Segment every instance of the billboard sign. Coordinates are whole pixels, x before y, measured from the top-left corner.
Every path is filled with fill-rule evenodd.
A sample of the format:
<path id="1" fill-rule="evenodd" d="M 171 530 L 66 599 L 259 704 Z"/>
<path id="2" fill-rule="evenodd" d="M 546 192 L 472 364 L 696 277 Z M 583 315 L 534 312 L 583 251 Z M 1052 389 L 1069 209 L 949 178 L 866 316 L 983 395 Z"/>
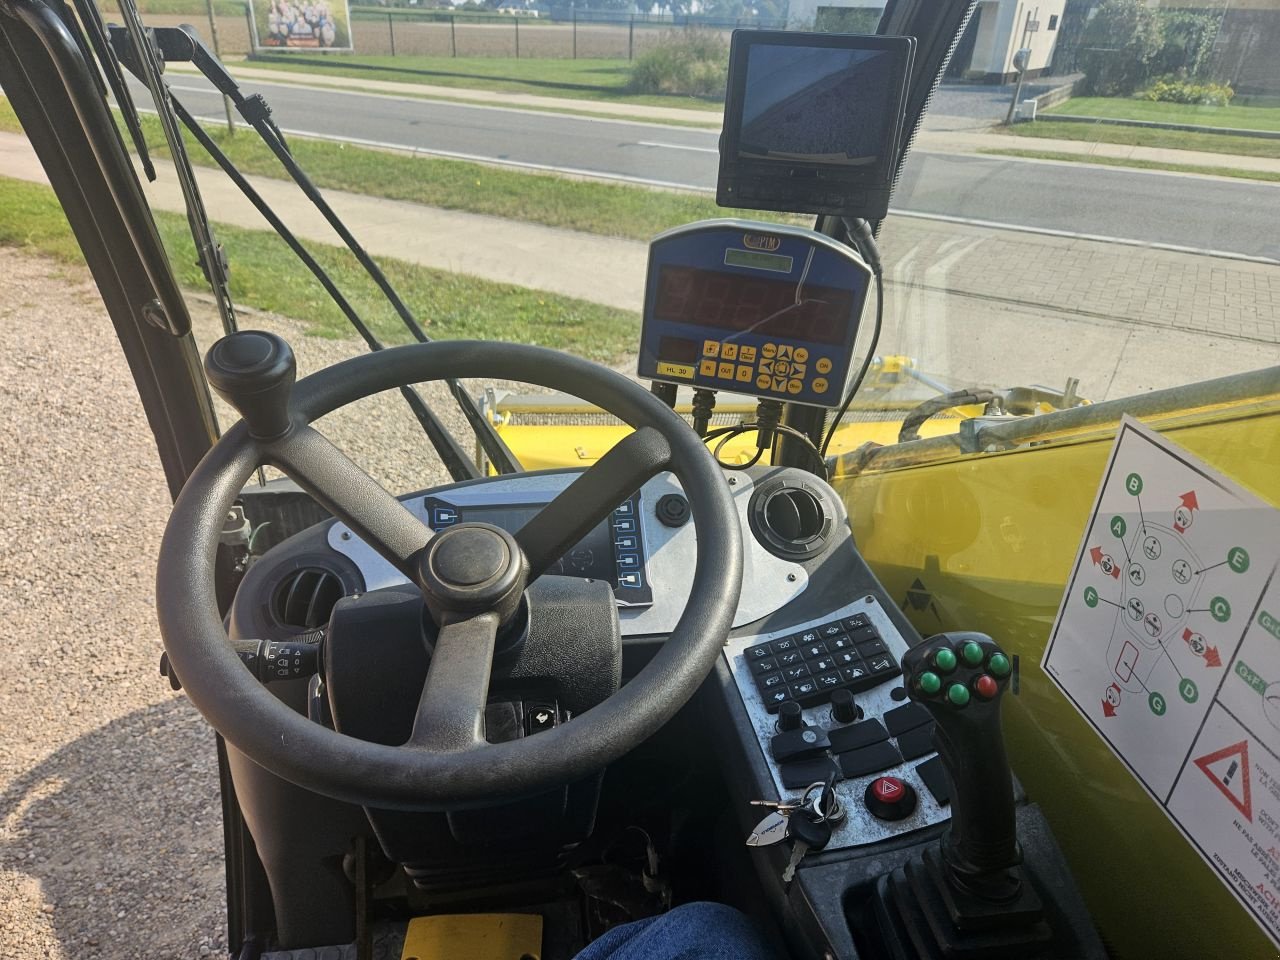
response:
<path id="1" fill-rule="evenodd" d="M 254 30 L 253 44 L 256 51 L 301 50 L 353 50 L 348 0 L 250 0 Z"/>

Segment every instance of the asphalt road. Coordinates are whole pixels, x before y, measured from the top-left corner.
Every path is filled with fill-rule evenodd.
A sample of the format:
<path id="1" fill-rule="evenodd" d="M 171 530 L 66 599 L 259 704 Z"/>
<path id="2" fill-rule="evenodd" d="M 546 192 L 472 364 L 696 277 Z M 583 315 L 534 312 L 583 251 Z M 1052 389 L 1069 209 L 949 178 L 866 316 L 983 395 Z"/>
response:
<path id="1" fill-rule="evenodd" d="M 1262 183 L 1006 158 L 948 155 L 920 150 L 908 157 L 893 207 L 905 211 L 1280 259 L 1280 238 L 1274 227 L 1279 187 Z M 242 85 L 247 92 L 262 92 L 272 105 L 276 121 L 285 130 L 422 150 L 443 155 L 590 174 L 654 184 L 713 189 L 717 165 L 717 134 L 706 130 L 326 90 L 256 81 Z M 173 77 L 173 91 L 197 116 L 220 118 L 222 100 L 200 77 Z M 150 103 L 144 93 L 137 102 Z"/>

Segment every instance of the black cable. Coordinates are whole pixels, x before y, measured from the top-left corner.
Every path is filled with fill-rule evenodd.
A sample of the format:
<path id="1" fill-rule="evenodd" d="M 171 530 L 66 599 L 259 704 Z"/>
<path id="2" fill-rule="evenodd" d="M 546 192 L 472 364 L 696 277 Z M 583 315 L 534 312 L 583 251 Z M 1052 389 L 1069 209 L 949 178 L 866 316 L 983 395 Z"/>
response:
<path id="1" fill-rule="evenodd" d="M 847 396 L 830 425 L 819 452 L 824 462 L 828 449 L 841 420 L 849 408 L 854 397 L 860 388 L 875 355 L 882 327 L 884 303 L 883 274 L 877 270 L 874 274 L 876 289 L 877 305 L 872 337 L 864 360 L 852 383 Z"/>
<path id="2" fill-rule="evenodd" d="M 758 448 L 756 454 L 747 462 L 740 464 L 726 463 L 720 460 L 720 452 L 727 443 L 743 434 L 759 430 L 762 426 L 755 422 L 745 422 L 734 426 L 719 428 L 709 432 L 702 439 L 706 443 L 716 439 L 721 439 L 713 450 L 713 456 L 722 468 L 728 470 L 744 470 L 758 463 L 769 446 Z M 818 475 L 825 480 L 827 476 L 826 463 L 821 454 L 810 438 L 800 431 L 783 424 L 765 424 L 766 429 L 771 429 L 778 434 L 784 434 L 798 441 L 804 449 L 810 452 L 818 469 Z"/>

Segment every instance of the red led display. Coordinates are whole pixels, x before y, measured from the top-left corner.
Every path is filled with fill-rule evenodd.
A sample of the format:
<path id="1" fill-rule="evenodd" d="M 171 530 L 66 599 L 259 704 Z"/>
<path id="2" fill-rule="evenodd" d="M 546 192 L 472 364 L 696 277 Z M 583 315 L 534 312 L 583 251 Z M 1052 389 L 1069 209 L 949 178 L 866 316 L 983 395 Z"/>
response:
<path id="1" fill-rule="evenodd" d="M 854 295 L 850 291 L 808 284 L 798 285 L 791 280 L 766 279 L 673 265 L 660 267 L 655 315 L 659 319 L 772 338 L 781 338 L 826 344 L 842 343 L 850 320 Z"/>

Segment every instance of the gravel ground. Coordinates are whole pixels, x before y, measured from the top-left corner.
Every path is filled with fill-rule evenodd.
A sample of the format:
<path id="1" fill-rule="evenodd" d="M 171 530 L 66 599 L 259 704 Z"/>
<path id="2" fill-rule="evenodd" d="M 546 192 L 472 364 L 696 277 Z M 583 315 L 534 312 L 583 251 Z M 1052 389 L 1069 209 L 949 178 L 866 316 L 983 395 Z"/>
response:
<path id="1" fill-rule="evenodd" d="M 156 672 L 160 650 L 153 596 L 156 553 L 170 505 L 156 451 L 113 329 L 87 272 L 0 248 L 0 473 L 11 531 L 0 545 L 0 652 L 0 960 L 194 957 L 226 953 L 221 828 L 212 732 L 180 694 L 173 694 Z M 425 486 L 445 479 L 428 445 L 396 394 L 372 398 L 321 421 L 321 428 L 379 480 L 396 491 Z M 274 328 L 293 342 L 303 373 L 363 350 L 360 343 L 307 338 L 289 321 L 253 316 L 241 326 Z M 196 304 L 198 339 L 207 346 L 218 333 L 211 309 Z M 426 395 L 453 426 L 460 418 L 430 385 Z"/>

